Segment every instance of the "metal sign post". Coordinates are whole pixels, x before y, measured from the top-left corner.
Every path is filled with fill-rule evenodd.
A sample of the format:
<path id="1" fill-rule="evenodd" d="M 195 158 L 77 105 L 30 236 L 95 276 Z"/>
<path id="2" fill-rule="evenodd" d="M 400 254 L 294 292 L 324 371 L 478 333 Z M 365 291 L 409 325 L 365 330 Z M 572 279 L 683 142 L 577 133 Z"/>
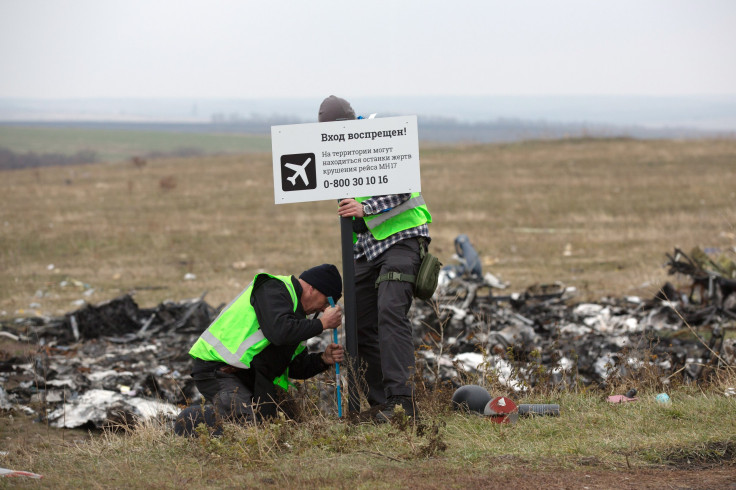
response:
<path id="1" fill-rule="evenodd" d="M 375 119 L 341 121 L 278 126 L 273 126 L 271 130 L 275 204 L 281 204 L 365 196 L 415 192 L 421 192 L 419 165 L 418 135 L 416 115 Z M 356 300 L 351 218 L 340 218 L 342 255 L 346 350 L 350 363 L 347 375 L 348 406 L 351 412 L 360 412 Z"/>
<path id="2" fill-rule="evenodd" d="M 357 334 L 357 318 L 355 288 L 355 272 L 353 255 L 352 230 L 352 218 L 340 218 L 343 274 L 344 291 L 345 332 L 346 350 L 348 354 L 349 366 L 347 377 L 348 407 L 350 412 L 360 412 L 360 398 L 357 392 L 359 385 L 358 379 L 359 368 Z"/>

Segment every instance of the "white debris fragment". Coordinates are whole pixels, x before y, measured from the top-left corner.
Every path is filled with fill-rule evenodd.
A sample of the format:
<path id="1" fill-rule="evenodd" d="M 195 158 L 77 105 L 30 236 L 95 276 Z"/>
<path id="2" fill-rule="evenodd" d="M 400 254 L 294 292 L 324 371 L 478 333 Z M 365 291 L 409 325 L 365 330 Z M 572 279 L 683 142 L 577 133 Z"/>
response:
<path id="1" fill-rule="evenodd" d="M 0 386 L 0 409 L 5 410 L 9 410 L 13 407 L 6 392 L 2 386 Z"/>
<path id="2" fill-rule="evenodd" d="M 604 306 L 599 304 L 586 303 L 582 303 L 573 308 L 573 314 L 586 317 L 597 315 L 605 308 Z"/>
<path id="3" fill-rule="evenodd" d="M 504 359 L 497 356 L 484 356 L 479 353 L 471 353 L 462 353 L 455 356 L 453 360 L 463 365 L 467 371 L 480 373 L 484 378 L 488 373 L 493 373 L 497 376 L 500 383 L 518 392 L 523 390 L 523 384 L 513 376 L 513 370 L 511 364 Z"/>
<path id="4" fill-rule="evenodd" d="M 88 423 L 92 423 L 96 426 L 102 426 L 108 418 L 108 414 L 111 409 L 118 411 L 128 411 L 145 421 L 158 416 L 175 416 L 180 411 L 175 405 L 162 402 L 137 398 L 126 397 L 116 391 L 93 389 L 88 391 L 75 400 L 66 403 L 49 414 L 48 419 L 53 427 L 64 428 L 74 428 L 82 426 Z"/>
<path id="5" fill-rule="evenodd" d="M 157 376 L 162 376 L 167 374 L 171 371 L 170 370 L 167 366 L 161 365 L 160 365 L 155 368 L 154 373 Z"/>
<path id="6" fill-rule="evenodd" d="M 594 363 L 593 367 L 595 372 L 601 379 L 605 380 L 613 373 L 616 362 L 616 357 L 612 352 L 607 352 L 597 359 Z"/>
<path id="7" fill-rule="evenodd" d="M 10 477 L 14 478 L 23 477 L 27 477 L 35 479 L 39 479 L 43 478 L 43 475 L 37 474 L 32 472 L 24 471 L 13 470 L 4 468 L 0 468 L 0 477 Z"/>
<path id="8" fill-rule="evenodd" d="M 499 289 L 505 289 L 509 284 L 502 281 L 492 274 L 488 272 L 483 276 L 483 281 L 485 285 Z"/>
<path id="9" fill-rule="evenodd" d="M 581 325 L 573 323 L 568 323 L 559 328 L 559 332 L 566 335 L 570 335 L 579 336 L 586 335 L 594 331 L 589 327 L 585 325 Z"/>
<path id="10" fill-rule="evenodd" d="M 110 369 L 111 370 L 102 370 L 94 372 L 91 372 L 86 375 L 90 381 L 100 381 L 105 379 L 109 377 L 128 376 L 133 376 L 133 373 L 129 371 L 122 371 L 122 372 Z"/>
<path id="11" fill-rule="evenodd" d="M 462 364 L 467 370 L 471 371 L 475 371 L 479 370 L 479 365 L 486 361 L 483 355 L 479 353 L 467 352 L 469 353 L 461 353 L 456 356 L 452 359 Z"/>

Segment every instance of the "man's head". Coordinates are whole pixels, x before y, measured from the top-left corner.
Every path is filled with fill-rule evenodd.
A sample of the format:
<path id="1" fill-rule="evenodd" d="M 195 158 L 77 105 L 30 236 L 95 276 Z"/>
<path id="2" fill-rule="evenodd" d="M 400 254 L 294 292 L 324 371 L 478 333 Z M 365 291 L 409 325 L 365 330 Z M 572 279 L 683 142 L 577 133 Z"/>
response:
<path id="1" fill-rule="evenodd" d="M 352 120 L 356 119 L 355 113 L 349 102 L 344 99 L 332 95 L 324 99 L 319 109 L 318 118 L 318 122 L 327 122 L 345 120 Z"/>
<path id="2" fill-rule="evenodd" d="M 329 264 L 324 264 L 310 268 L 304 272 L 298 277 L 309 287 L 305 287 L 301 299 L 301 303 L 303 308 L 308 315 L 317 311 L 322 311 L 329 305 L 327 297 L 331 296 L 336 303 L 341 298 L 342 292 L 342 279 L 340 274 L 335 265 Z"/>

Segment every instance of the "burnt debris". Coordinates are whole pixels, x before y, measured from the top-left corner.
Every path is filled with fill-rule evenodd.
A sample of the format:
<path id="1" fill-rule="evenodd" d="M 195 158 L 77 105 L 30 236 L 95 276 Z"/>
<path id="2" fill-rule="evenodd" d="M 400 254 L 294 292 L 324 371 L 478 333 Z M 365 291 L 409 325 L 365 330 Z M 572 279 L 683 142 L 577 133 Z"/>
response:
<path id="1" fill-rule="evenodd" d="M 32 358 L 11 357 L 0 360 L 0 375 L 5 389 L 0 389 L 0 409 L 14 408 L 38 415 L 57 427 L 101 426 L 142 418 L 146 419 L 158 413 L 177 414 L 179 405 L 198 399 L 199 395 L 189 374 L 190 367 L 189 347 L 216 316 L 217 310 L 205 302 L 202 297 L 177 303 L 168 301 L 153 308 L 140 308 L 129 294 L 98 305 L 87 305 L 60 318 L 22 318 L 2 328 L 6 337 L 37 344 L 39 348 Z"/>
<path id="2" fill-rule="evenodd" d="M 442 268 L 439 287 L 431 301 L 414 301 L 411 313 L 418 364 L 427 387 L 450 382 L 457 388 L 474 379 L 492 379 L 507 386 L 509 392 L 522 393 L 540 384 L 562 388 L 578 384 L 604 386 L 619 376 L 632 376 L 645 370 L 661 383 L 676 379 L 698 383 L 725 366 L 736 364 L 736 341 L 726 335 L 736 321 L 736 269 L 704 252 L 686 254 L 677 249 L 666 257 L 669 273 L 688 282 L 682 291 L 669 283 L 653 298 L 605 298 L 595 303 L 575 302 L 575 289 L 559 283 L 535 285 L 519 292 L 508 292 L 509 285 L 481 269 L 480 260 L 464 234 L 456 242 L 458 264 Z M 22 410 L 57 427 L 100 427 L 125 424 L 163 414 L 173 419 L 182 407 L 198 403 L 200 397 L 189 374 L 191 366 L 188 350 L 220 310 L 206 303 L 203 296 L 180 302 L 166 301 L 153 308 L 140 308 L 129 294 L 98 305 L 87 305 L 60 318 L 21 318 L 1 324 L 0 339 L 25 342 L 37 346 L 32 355 L 19 357 L 0 351 L 0 410 Z M 309 351 L 321 351 L 332 340 L 329 332 L 308 342 Z M 322 397 L 326 409 L 334 410 L 334 391 Z M 334 390 L 334 383 L 319 383 L 322 390 Z"/>

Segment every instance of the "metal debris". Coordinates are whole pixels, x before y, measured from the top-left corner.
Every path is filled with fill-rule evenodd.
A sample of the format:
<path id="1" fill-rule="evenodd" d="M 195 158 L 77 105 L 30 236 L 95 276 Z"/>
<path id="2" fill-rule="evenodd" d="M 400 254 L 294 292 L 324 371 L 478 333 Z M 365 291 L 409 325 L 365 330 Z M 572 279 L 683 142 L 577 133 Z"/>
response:
<path id="1" fill-rule="evenodd" d="M 597 303 L 574 303 L 575 290 L 560 283 L 534 285 L 519 293 L 497 295 L 499 287 L 483 278 L 480 273 L 462 274 L 468 268 L 449 269 L 433 299 L 427 302 L 415 301 L 412 314 L 415 345 L 423 363 L 425 380 L 430 383 L 451 382 L 457 386 L 463 373 L 494 378 L 514 391 L 523 391 L 540 383 L 548 383 L 561 388 L 577 383 L 603 385 L 613 376 L 625 376 L 645 367 L 656 374 L 665 382 L 675 376 L 681 376 L 687 381 L 699 381 L 706 373 L 727 365 L 734 365 L 736 341 L 725 338 L 725 330 L 733 329 L 736 315 L 736 281 L 724 277 L 714 270 L 705 271 L 677 249 L 668 263 L 670 273 L 689 277 L 693 285 L 702 284 L 707 278 L 707 293 L 697 303 L 668 283 L 660 294 L 648 299 L 631 296 L 620 298 L 604 298 Z M 709 332 L 709 341 L 694 334 Z"/>
<path id="2" fill-rule="evenodd" d="M 736 340 L 725 337 L 736 321 L 736 281 L 723 273 L 728 268 L 708 268 L 676 248 L 667 265 L 672 274 L 691 281 L 685 293 L 668 283 L 655 298 L 604 298 L 596 302 L 575 302 L 576 290 L 558 282 L 534 285 L 519 292 L 507 292 L 509 285 L 482 270 L 467 239 L 456 241 L 462 268 L 444 267 L 440 285 L 431 301 L 415 301 L 410 312 L 418 363 L 426 386 L 444 383 L 462 386 L 468 375 L 480 380 L 497 381 L 516 394 L 541 384 L 559 388 L 580 384 L 605 386 L 612 377 L 630 375 L 646 368 L 665 383 L 676 377 L 696 383 L 724 366 L 736 364 Z M 86 305 L 59 318 L 36 317 L 20 318 L 0 325 L 2 341 L 19 341 L 38 346 L 31 356 L 16 357 L 0 352 L 0 410 L 18 410 L 34 414 L 38 420 L 59 427 L 102 427 L 112 424 L 125 425 L 157 415 L 172 419 L 182 406 L 195 404 L 201 399 L 189 374 L 192 365 L 187 351 L 219 311 L 206 303 L 203 296 L 180 302 L 164 302 L 154 308 L 140 308 L 129 294 L 98 305 Z M 334 383 L 319 381 L 323 409 L 335 411 Z M 332 339 L 329 331 L 306 343 L 310 352 L 322 351 Z"/>
<path id="3" fill-rule="evenodd" d="M 0 379 L 6 390 L 0 391 L 0 409 L 23 408 L 36 413 L 40 421 L 48 421 L 52 426 L 69 428 L 86 426 L 101 427 L 111 424 L 126 424 L 160 415 L 166 417 L 175 416 L 179 406 L 201 399 L 189 374 L 191 367 L 188 349 L 216 315 L 217 310 L 206 303 L 202 297 L 177 303 L 167 301 L 154 308 L 140 308 L 129 294 L 101 304 L 85 306 L 60 318 L 29 318 L 3 326 L 4 330 L 24 341 L 38 344 L 39 350 L 30 358 L 11 357 L 0 362 Z"/>

